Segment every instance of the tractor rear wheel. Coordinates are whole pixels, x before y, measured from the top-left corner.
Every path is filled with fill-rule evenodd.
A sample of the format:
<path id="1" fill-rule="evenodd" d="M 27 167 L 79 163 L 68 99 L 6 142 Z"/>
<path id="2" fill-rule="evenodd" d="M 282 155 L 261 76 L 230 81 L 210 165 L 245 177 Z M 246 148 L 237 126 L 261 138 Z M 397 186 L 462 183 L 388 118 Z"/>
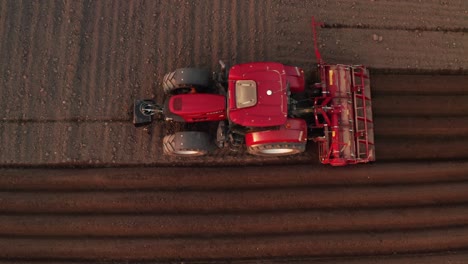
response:
<path id="1" fill-rule="evenodd" d="M 246 147 L 248 152 L 253 155 L 264 156 L 285 156 L 297 154 L 305 151 L 306 147 L 306 143 L 271 143 L 267 144 L 263 144 Z"/>
<path id="2" fill-rule="evenodd" d="M 163 148 L 164 154 L 174 156 L 182 156 L 186 157 L 195 156 L 200 156 L 205 155 L 213 149 L 213 144 L 210 137 L 207 133 L 194 131 L 188 131 L 184 132 L 178 132 L 174 134 L 168 135 L 163 138 Z"/>
<path id="3" fill-rule="evenodd" d="M 205 90 L 209 87 L 211 73 L 207 70 L 195 68 L 182 68 L 166 74 L 163 78 L 162 86 L 165 94 L 169 94 L 180 93 L 180 91 L 189 91 L 194 87 L 198 92 Z"/>

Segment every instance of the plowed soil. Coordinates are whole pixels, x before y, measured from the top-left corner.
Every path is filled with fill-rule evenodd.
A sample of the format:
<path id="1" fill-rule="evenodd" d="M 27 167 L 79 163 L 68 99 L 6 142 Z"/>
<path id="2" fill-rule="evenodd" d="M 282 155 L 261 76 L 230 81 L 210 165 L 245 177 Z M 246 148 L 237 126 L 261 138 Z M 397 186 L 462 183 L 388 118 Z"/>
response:
<path id="1" fill-rule="evenodd" d="M 0 0 L 0 145 L 0 262 L 43 263 L 157 261 L 167 262 L 208 261 L 259 263 L 468 263 L 468 2 L 463 0 L 443 1 L 344 1 L 241 0 L 167 1 L 52 1 Z M 218 151 L 203 158 L 189 159 L 173 158 L 162 155 L 161 137 L 182 127 L 176 124 L 155 124 L 146 130 L 133 128 L 129 111 L 134 98 L 151 98 L 161 102 L 165 99 L 160 84 L 165 73 L 181 67 L 200 67 L 217 71 L 219 58 L 231 64 L 253 61 L 274 61 L 303 67 L 312 80 L 316 62 L 314 55 L 310 23 L 312 15 L 326 24 L 318 31 L 322 57 L 329 63 L 364 64 L 371 68 L 377 159 L 375 164 L 342 168 L 332 168 L 318 164 L 316 144 L 310 143 L 305 153 L 289 158 L 257 158 L 242 152 Z"/>

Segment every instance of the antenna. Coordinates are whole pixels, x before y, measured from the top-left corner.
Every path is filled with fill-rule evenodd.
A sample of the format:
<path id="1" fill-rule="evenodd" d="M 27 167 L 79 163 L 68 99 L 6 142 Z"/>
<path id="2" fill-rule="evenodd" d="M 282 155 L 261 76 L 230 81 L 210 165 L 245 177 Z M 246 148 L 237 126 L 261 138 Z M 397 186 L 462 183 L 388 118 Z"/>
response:
<path id="1" fill-rule="evenodd" d="M 321 27 L 325 24 L 322 22 L 316 22 L 314 16 L 312 16 L 312 22 L 311 24 L 313 33 L 314 49 L 316 58 L 319 64 L 324 64 L 320 52 L 318 48 L 318 40 L 317 36 L 316 27 L 319 26 Z"/>

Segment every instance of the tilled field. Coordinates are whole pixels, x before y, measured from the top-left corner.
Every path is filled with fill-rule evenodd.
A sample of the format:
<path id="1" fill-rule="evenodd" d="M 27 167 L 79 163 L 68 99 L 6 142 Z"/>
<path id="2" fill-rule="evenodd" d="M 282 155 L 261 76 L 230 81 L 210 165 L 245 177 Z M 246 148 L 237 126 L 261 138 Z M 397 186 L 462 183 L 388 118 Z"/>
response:
<path id="1" fill-rule="evenodd" d="M 61 170 L 4 170 L 0 179 L 1 198 L 0 234 L 0 256 L 7 259 L 67 260 L 171 260 L 256 259 L 263 262 L 291 262 L 276 258 L 295 257 L 297 262 L 320 263 L 414 263 L 416 256 L 407 254 L 425 254 L 417 258 L 420 263 L 438 263 L 442 260 L 463 263 L 467 257 L 468 236 L 466 226 L 468 219 L 467 162 L 459 162 L 425 163 L 388 163 L 346 168 L 315 167 L 310 165 L 284 166 L 201 168 L 140 168 Z"/>
<path id="2" fill-rule="evenodd" d="M 1 137 L 0 170 L 0 258 L 6 261 L 126 261 L 130 260 L 165 261 L 211 260 L 249 262 L 366 263 L 468 263 L 468 77 L 467 28 L 468 4 L 463 1 L 277 1 L 0 1 L 0 88 L 0 133 Z M 174 159 L 162 155 L 161 138 L 179 126 L 175 125 L 153 125 L 148 132 L 133 128 L 128 112 L 133 99 L 143 97 L 163 101 L 164 95 L 159 84 L 164 73 L 179 67 L 198 66 L 216 70 L 218 58 L 231 63 L 271 60 L 300 66 L 312 74 L 315 62 L 310 26 L 311 15 L 327 23 L 319 32 L 322 55 L 330 63 L 365 64 L 371 68 L 377 157 L 378 163 L 346 168 L 331 168 L 318 164 L 315 144 L 311 143 L 306 153 L 286 159 L 254 157 L 224 150 L 199 159 Z"/>

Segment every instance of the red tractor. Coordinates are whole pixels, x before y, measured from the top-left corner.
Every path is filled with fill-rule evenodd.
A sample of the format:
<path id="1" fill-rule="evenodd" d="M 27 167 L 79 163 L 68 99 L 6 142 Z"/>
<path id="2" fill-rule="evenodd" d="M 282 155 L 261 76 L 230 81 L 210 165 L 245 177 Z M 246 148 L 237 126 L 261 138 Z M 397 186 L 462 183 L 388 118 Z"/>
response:
<path id="1" fill-rule="evenodd" d="M 307 140 L 317 141 L 319 148 L 319 158 L 322 163 L 337 166 L 375 161 L 375 154 L 369 73 L 365 66 L 327 64 L 323 62 L 317 47 L 315 28 L 317 24 L 313 21 L 314 42 L 318 64 L 320 82 L 310 86 L 305 85 L 304 71 L 300 67 L 289 66 L 274 62 L 258 62 L 238 64 L 228 68 L 220 60 L 221 70 L 217 73 L 195 68 L 185 68 L 166 74 L 163 79 L 163 88 L 168 97 L 162 107 L 151 100 L 136 100 L 134 106 L 134 117 L 133 121 L 136 126 L 150 124 L 155 118 L 173 122 L 195 123 L 200 122 L 217 122 L 216 137 L 211 137 L 209 133 L 197 131 L 179 132 L 163 137 L 163 149 L 165 154 L 179 156 L 198 156 L 206 154 L 218 147 L 222 148 L 229 147 L 235 150 L 246 147 L 248 152 L 253 155 L 270 156 L 284 156 L 305 152 Z"/>

